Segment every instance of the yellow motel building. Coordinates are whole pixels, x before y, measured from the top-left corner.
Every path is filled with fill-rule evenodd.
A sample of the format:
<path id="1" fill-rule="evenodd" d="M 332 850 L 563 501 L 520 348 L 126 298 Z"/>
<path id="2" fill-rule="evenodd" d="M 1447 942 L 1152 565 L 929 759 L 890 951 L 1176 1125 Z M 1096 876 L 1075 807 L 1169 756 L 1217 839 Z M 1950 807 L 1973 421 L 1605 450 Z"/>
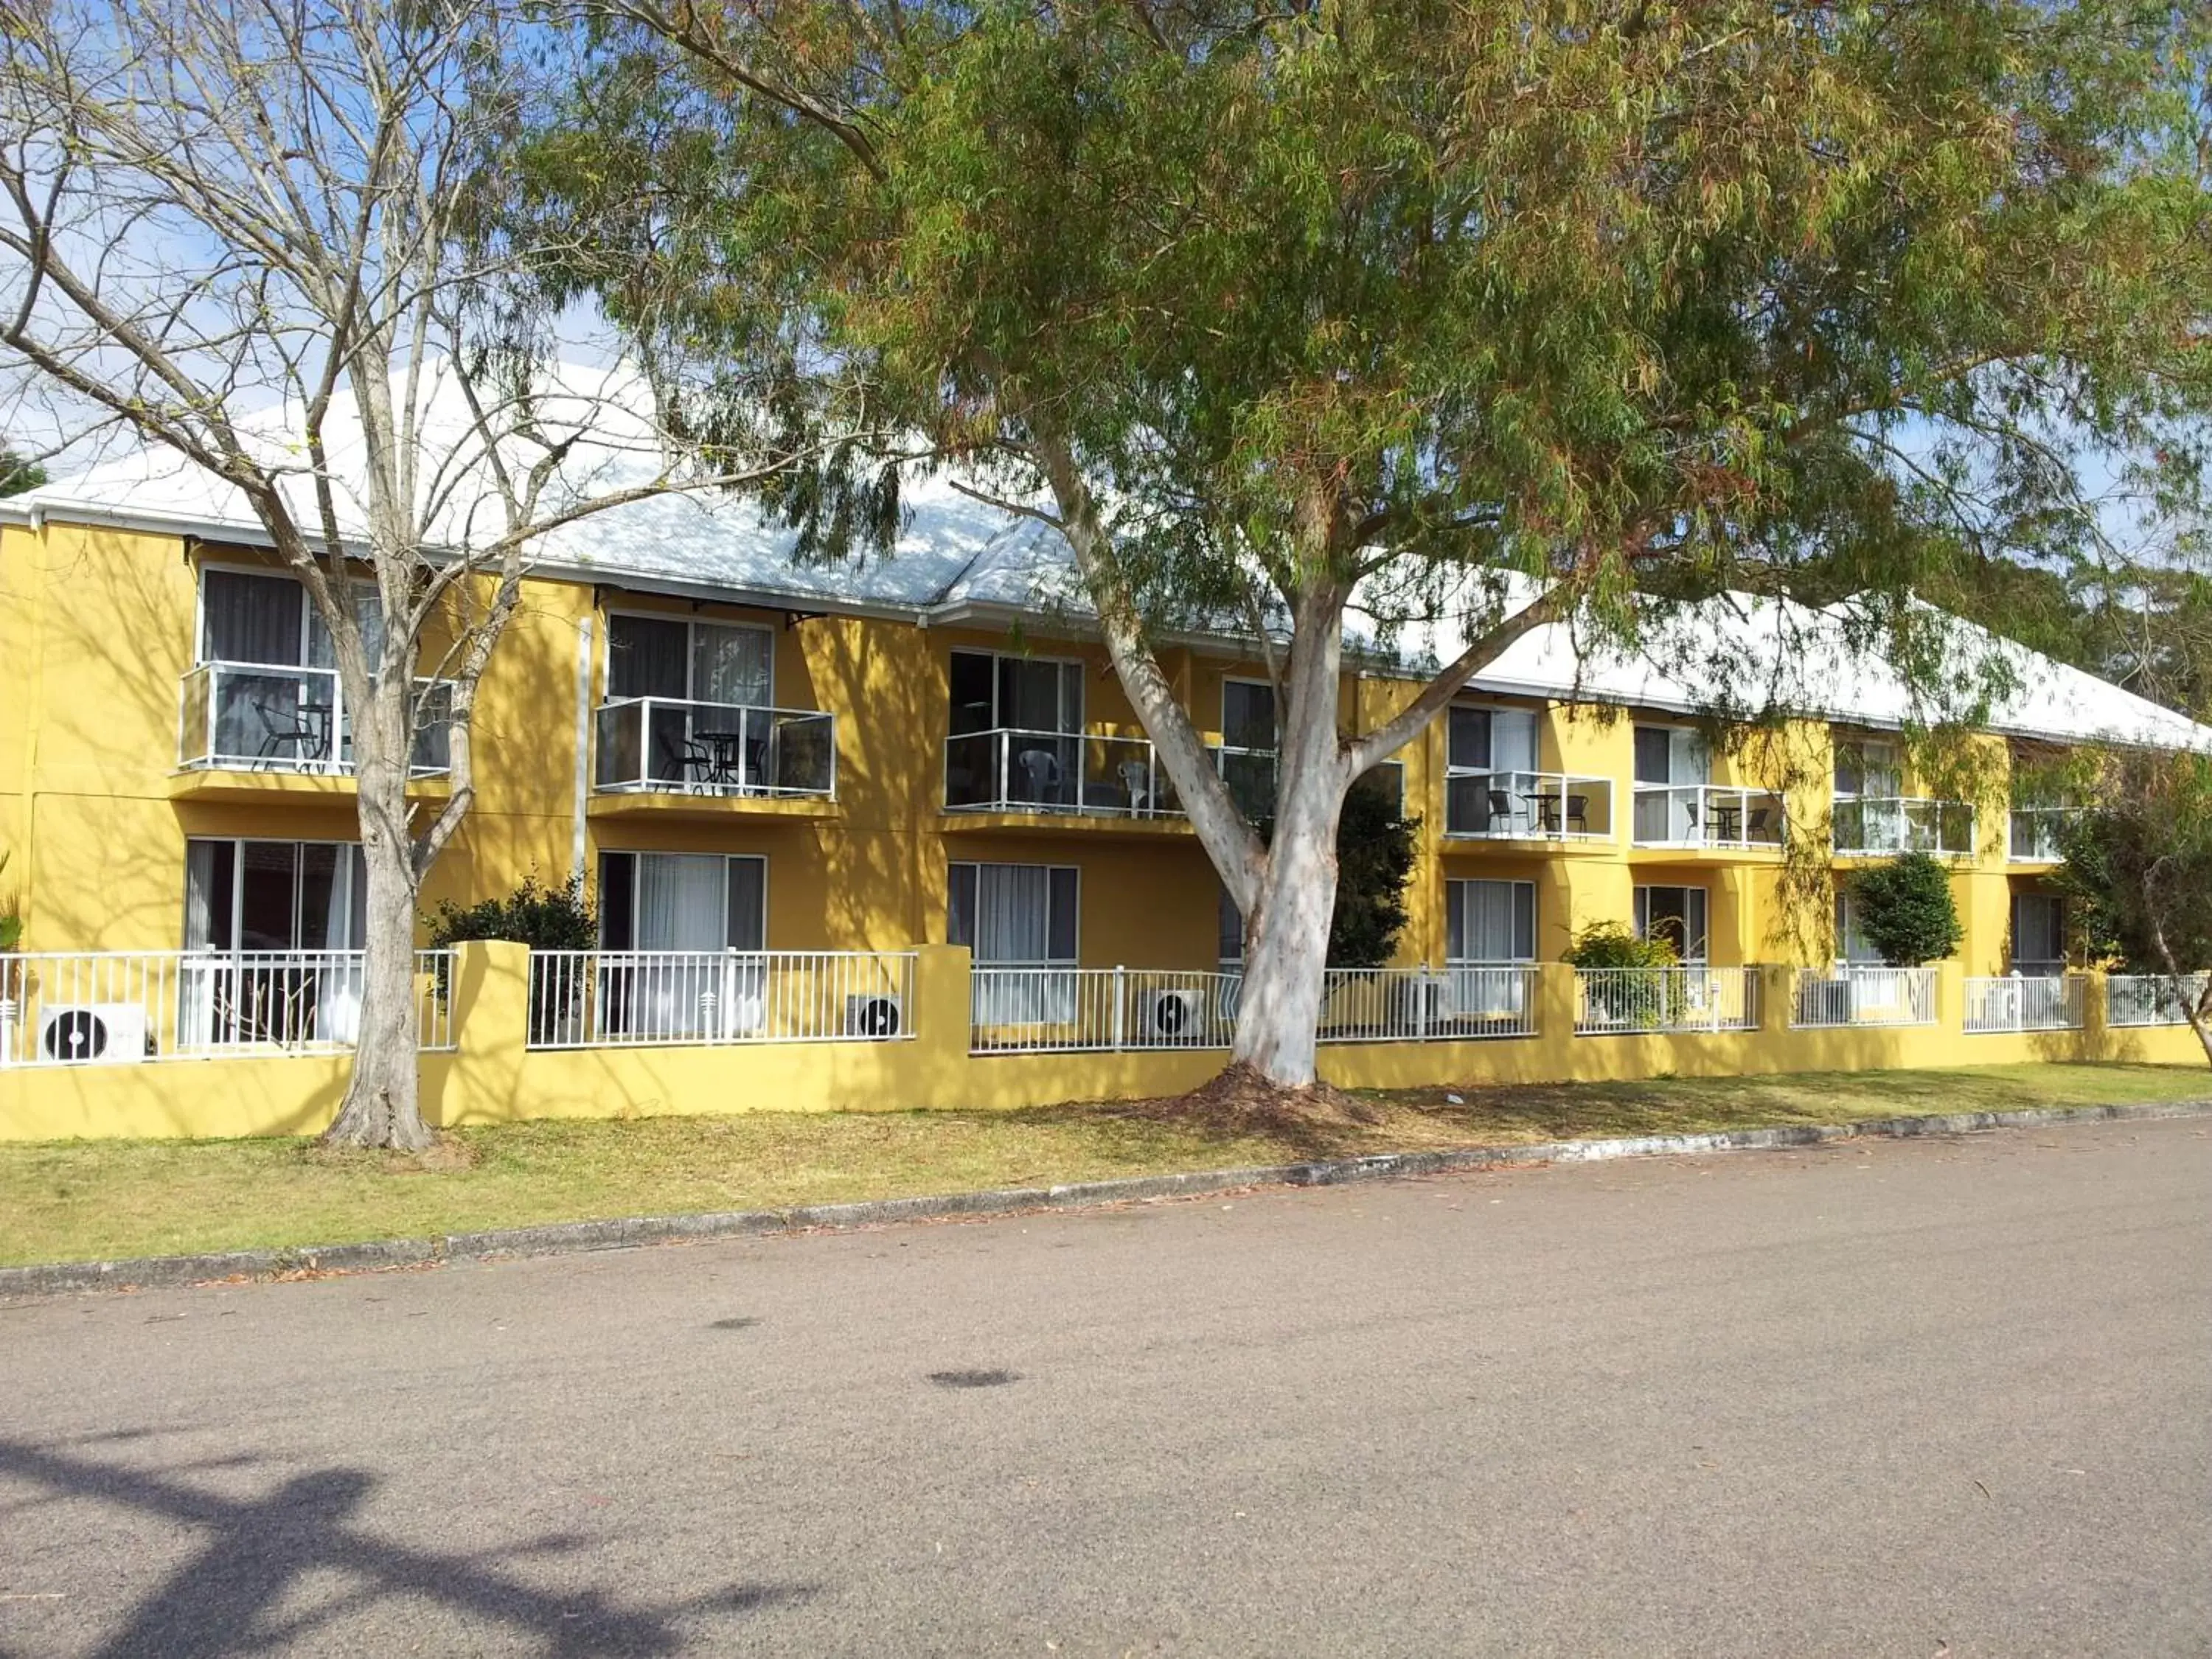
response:
<path id="1" fill-rule="evenodd" d="M 447 1123 L 545 1114 L 1007 1104 L 1186 1088 L 1218 1067 L 1234 1012 L 1239 926 L 1091 629 L 1056 538 L 946 489 L 923 489 L 893 557 L 809 568 L 750 503 L 672 495 L 597 516 L 548 538 L 478 696 L 474 811 L 427 884 L 425 906 L 581 877 L 599 915 L 601 950 L 560 960 L 482 944 L 423 962 L 426 1109 Z M 1777 741 L 1733 743 L 1699 717 L 1705 690 L 1647 660 L 1579 661 L 1565 629 L 1528 635 L 1375 778 L 1420 820 L 1407 929 L 1387 973 L 1332 975 L 1322 1070 L 1347 1085 L 1623 1076 L 2107 1055 L 2185 1060 L 2193 1049 L 2156 990 L 2068 964 L 2062 902 L 2050 889 L 2060 812 L 2008 775 L 2085 740 L 2196 745 L 2212 732 L 2069 668 L 2017 652 L 2019 688 L 1991 715 L 1971 787 L 1915 773 L 1903 689 L 1838 649 Z M 346 714 L 313 610 L 239 505 L 183 471 L 139 465 L 51 483 L 0 504 L 0 887 L 21 902 L 21 954 L 0 960 L 0 1137 L 307 1131 L 327 1121 L 345 1072 L 347 978 L 360 943 Z M 1807 851 L 1835 874 L 1912 848 L 1947 860 L 1967 932 L 1957 960 L 1923 972 L 1874 964 L 1843 901 L 1804 896 Z M 1235 791 L 1261 806 L 1272 787 L 1273 700 L 1249 642 L 1191 635 L 1167 647 L 1164 663 Z M 1672 940 L 1684 967 L 1636 982 L 1577 974 L 1559 961 L 1576 930 L 1607 920 Z M 1419 669 L 1354 653 L 1340 695 L 1346 730 L 1371 726 L 1419 690 Z M 431 686 L 413 785 L 427 809 L 448 788 Z M 1752 656 L 1775 645 L 1738 614 L 1713 628 Z"/>

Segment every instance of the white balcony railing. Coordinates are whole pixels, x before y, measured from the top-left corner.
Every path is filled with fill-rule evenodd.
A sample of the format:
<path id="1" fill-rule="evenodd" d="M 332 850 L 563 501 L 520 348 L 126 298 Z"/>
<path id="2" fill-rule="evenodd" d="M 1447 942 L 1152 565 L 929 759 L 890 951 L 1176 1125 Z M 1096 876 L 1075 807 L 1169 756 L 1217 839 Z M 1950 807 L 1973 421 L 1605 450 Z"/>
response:
<path id="1" fill-rule="evenodd" d="M 1528 1036 L 1535 1034 L 1540 970 L 1532 964 L 1455 963 L 1438 969 L 1327 969 L 1316 1038 L 1319 1042 L 1462 1041 Z"/>
<path id="2" fill-rule="evenodd" d="M 181 681 L 178 763 L 185 769 L 243 770 L 348 775 L 355 770 L 351 727 L 336 670 L 221 661 L 198 664 Z M 434 775 L 449 770 L 452 682 L 428 678 L 416 681 L 416 737 L 410 769 L 415 775 Z"/>
<path id="3" fill-rule="evenodd" d="M 1801 969 L 1797 978 L 1792 1024 L 1800 1028 L 1864 1026 L 1917 1026 L 1935 1024 L 1936 970 L 1930 967 L 1853 966 L 1841 968 Z"/>
<path id="4" fill-rule="evenodd" d="M 2117 1028 L 2186 1025 L 2190 1006 L 2202 1008 L 2208 987 L 2208 975 L 2201 973 L 2185 976 L 2178 982 L 2166 975 L 2118 975 L 2107 976 L 2107 1025 Z"/>
<path id="5" fill-rule="evenodd" d="M 1860 855 L 1920 852 L 1948 855 L 1968 855 L 1974 851 L 1976 810 L 1972 804 L 1920 798 L 1839 796 L 1834 800 L 1832 815 L 1833 851 L 1841 855 Z"/>
<path id="6" fill-rule="evenodd" d="M 1964 982 L 1963 1031 L 1971 1034 L 2013 1033 L 2027 1031 L 2077 1030 L 2083 1024 L 2084 980 L 2078 975 L 2062 974 L 1966 977 Z"/>
<path id="7" fill-rule="evenodd" d="M 914 1036 L 915 952 L 533 951 L 530 965 L 527 1046 L 533 1048 L 903 1040 Z"/>
<path id="8" fill-rule="evenodd" d="M 1610 779 L 1577 775 L 1452 768 L 1446 775 L 1446 836 L 1452 838 L 1516 841 L 1601 841 L 1613 838 L 1613 785 Z"/>
<path id="9" fill-rule="evenodd" d="M 112 1064 L 250 1054 L 302 1054 L 349 1050 L 357 1040 L 365 979 L 363 951 L 35 953 L 0 956 L 0 1065 Z M 426 1050 L 452 1047 L 450 951 L 418 951 L 415 970 L 419 1041 Z"/>
<path id="10" fill-rule="evenodd" d="M 1759 1023 L 1759 969 L 1754 966 L 1712 967 L 1692 964 L 1673 967 L 1577 969 L 1576 1031 L 1579 1036 L 1639 1032 L 1714 1032 L 1757 1030 Z"/>
<path id="11" fill-rule="evenodd" d="M 951 736 L 945 743 L 945 797 L 946 810 L 1134 818 L 1182 817 L 1184 810 L 1152 744 L 1147 738 L 1099 733 L 998 728 Z M 1255 823 L 1273 814 L 1276 781 L 1274 750 L 1209 744 L 1208 752 L 1238 808 Z"/>
<path id="12" fill-rule="evenodd" d="M 594 783 L 599 792 L 835 799 L 836 780 L 836 717 L 829 713 L 647 697 L 611 699 L 597 709 Z"/>
<path id="13" fill-rule="evenodd" d="M 1786 810 L 1783 797 L 1771 791 L 1711 785 L 1638 784 L 1633 788 L 1632 841 L 1637 846 L 1689 848 L 1779 849 L 1785 838 Z"/>
<path id="14" fill-rule="evenodd" d="M 2062 837 L 2066 825 L 2080 809 L 2065 807 L 2014 807 L 2008 811 L 2007 853 L 2008 861 L 2019 863 L 2053 863 L 2063 860 Z"/>

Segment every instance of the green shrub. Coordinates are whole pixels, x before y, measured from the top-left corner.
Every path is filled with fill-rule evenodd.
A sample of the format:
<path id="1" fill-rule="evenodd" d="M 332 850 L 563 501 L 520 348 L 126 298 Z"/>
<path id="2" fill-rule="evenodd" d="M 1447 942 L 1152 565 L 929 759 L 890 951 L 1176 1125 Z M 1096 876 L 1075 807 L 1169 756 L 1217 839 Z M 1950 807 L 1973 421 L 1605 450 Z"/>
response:
<path id="1" fill-rule="evenodd" d="M 23 927 L 19 895 L 9 893 L 0 898 L 0 953 L 12 952 L 19 946 L 22 936 Z M 0 875 L 4 873 L 11 855 L 9 852 L 0 851 Z"/>
<path id="2" fill-rule="evenodd" d="M 499 940 L 521 943 L 538 950 L 589 950 L 598 945 L 597 920 L 584 897 L 580 878 L 574 878 L 560 888 L 540 886 L 533 872 L 510 895 L 462 908 L 445 900 L 427 921 L 432 948 L 442 949 L 464 940 Z"/>
<path id="3" fill-rule="evenodd" d="M 1327 958 L 1328 966 L 1376 969 L 1389 963 L 1408 916 L 1403 896 L 1414 859 L 1419 818 L 1401 817 L 1397 801 L 1377 774 L 1370 773 L 1357 781 L 1345 797 L 1337 837 L 1339 878 Z"/>
<path id="4" fill-rule="evenodd" d="M 1947 869 L 1925 853 L 1912 853 L 1856 874 L 1851 890 L 1860 931 L 1888 965 L 1916 967 L 1954 955 L 1963 936 Z"/>
<path id="5" fill-rule="evenodd" d="M 1584 969 L 1656 968 L 1679 966 L 1679 956 L 1672 942 L 1663 938 L 1641 939 L 1620 922 L 1601 921 L 1589 924 L 1576 933 L 1564 960 L 1573 966 Z"/>

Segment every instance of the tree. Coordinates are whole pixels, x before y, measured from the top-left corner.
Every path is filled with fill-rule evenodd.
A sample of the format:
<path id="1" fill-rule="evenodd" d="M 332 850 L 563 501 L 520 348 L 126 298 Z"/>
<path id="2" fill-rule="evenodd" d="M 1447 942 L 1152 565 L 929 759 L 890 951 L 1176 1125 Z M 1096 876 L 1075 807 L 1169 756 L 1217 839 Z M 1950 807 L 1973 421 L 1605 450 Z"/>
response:
<path id="1" fill-rule="evenodd" d="M 3 447 L 0 447 L 0 498 L 16 495 L 47 482 L 47 473 L 43 465 L 33 460 L 28 459 Z"/>
<path id="2" fill-rule="evenodd" d="M 2212 1060 L 2212 758 L 2201 754 L 2114 750 L 2097 757 L 2093 805 L 2072 817 L 2062 836 L 2065 860 L 2055 880 L 2073 902 L 2074 924 L 2093 956 L 2163 980 L 2167 999 L 2181 1010 Z"/>
<path id="3" fill-rule="evenodd" d="M 1947 870 L 1932 856 L 1923 853 L 1910 853 L 1856 874 L 1850 880 L 1860 932 L 1888 965 L 1916 967 L 1952 956 L 1964 936 Z"/>
<path id="4" fill-rule="evenodd" d="M 602 0 L 592 80 L 534 147 L 526 215 L 592 234 L 574 279 L 641 336 L 709 342 L 805 430 L 896 429 L 965 489 L 1066 538 L 1120 678 L 1249 932 L 1235 1062 L 1285 1089 L 1310 1085 L 1346 789 L 1427 725 L 1472 675 L 1532 628 L 1570 618 L 1591 639 L 1630 641 L 1668 608 L 1729 589 L 1784 595 L 1811 572 L 1917 680 L 1944 672 L 1906 600 L 1919 577 L 1958 558 L 2047 550 L 2081 533 L 2082 459 L 2186 471 L 2194 450 L 2172 435 L 2204 383 L 2207 216 L 2181 111 L 2193 10 L 1966 0 L 1885 7 L 1340 0 L 1278 8 L 1150 0 Z M 1270 665 L 1281 714 L 1276 819 L 1264 843 L 1222 784 L 1153 647 L 1170 627 L 1239 620 Z M 896 521 L 902 458 L 852 442 L 772 490 L 810 556 L 838 556 Z M 1387 645 L 1416 625 L 1441 629 L 1433 673 L 1391 718 L 1354 735 L 1338 727 L 1347 614 Z"/>
<path id="5" fill-rule="evenodd" d="M 1347 793 L 1339 828 L 1337 854 L 1339 876 L 1328 952 L 1328 966 L 1376 969 L 1388 965 L 1409 917 L 1404 901 L 1406 885 L 1414 862 L 1419 818 L 1405 817 L 1396 796 L 1371 775 Z"/>
<path id="6" fill-rule="evenodd" d="M 471 720 L 480 676 L 518 602 L 529 547 L 560 524 L 683 483 L 670 412 L 681 404 L 673 357 L 657 359 L 652 376 L 567 368 L 544 276 L 563 252 L 495 222 L 507 152 L 532 93 L 524 69 L 543 41 L 515 8 L 443 0 L 349 0 L 343 7 L 239 6 L 216 0 L 59 0 L 0 12 L 0 353 L 57 422 L 104 423 L 183 458 L 242 497 L 277 558 L 301 581 L 331 639 L 352 747 L 366 885 L 364 994 L 353 1074 L 330 1137 L 342 1142 L 417 1148 L 428 1140 L 417 1105 L 412 934 L 420 885 L 475 799 Z M 450 690 L 450 798 L 419 824 L 407 793 L 410 750 L 428 711 L 416 688 L 427 651 Z M 725 421 L 714 443 L 693 445 L 692 474 L 735 477 L 748 434 Z"/>

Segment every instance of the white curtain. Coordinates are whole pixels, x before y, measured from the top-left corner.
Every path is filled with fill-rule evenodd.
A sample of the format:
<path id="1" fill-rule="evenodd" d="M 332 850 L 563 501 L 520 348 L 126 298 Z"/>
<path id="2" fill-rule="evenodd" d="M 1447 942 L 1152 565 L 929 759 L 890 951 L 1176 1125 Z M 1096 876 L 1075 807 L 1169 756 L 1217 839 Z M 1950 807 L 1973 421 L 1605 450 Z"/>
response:
<path id="1" fill-rule="evenodd" d="M 701 623 L 692 625 L 692 699 L 696 702 L 763 708 L 772 703 L 772 635 L 762 629 Z"/>
<path id="2" fill-rule="evenodd" d="M 720 951 L 727 944 L 724 859 L 715 855 L 641 854 L 637 860 L 638 880 L 635 927 L 636 948 L 642 951 Z"/>
<path id="3" fill-rule="evenodd" d="M 975 958 L 982 962 L 1041 963 L 1048 960 L 1048 881 L 1046 866 L 986 865 L 978 871 Z"/>
<path id="4" fill-rule="evenodd" d="M 1532 773 L 1537 769 L 1538 746 L 1536 720 L 1533 711 L 1514 709 L 1494 710 L 1491 718 L 1491 767 L 1496 772 Z"/>

